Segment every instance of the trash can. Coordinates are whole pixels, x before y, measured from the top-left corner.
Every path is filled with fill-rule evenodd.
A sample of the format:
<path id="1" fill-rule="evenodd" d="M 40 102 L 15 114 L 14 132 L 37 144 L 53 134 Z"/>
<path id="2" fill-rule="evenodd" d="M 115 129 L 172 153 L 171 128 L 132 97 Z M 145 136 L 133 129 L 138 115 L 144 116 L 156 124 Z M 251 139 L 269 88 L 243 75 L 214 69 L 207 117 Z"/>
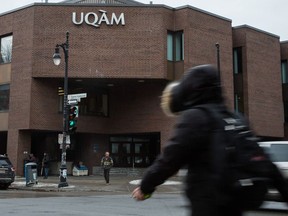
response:
<path id="1" fill-rule="evenodd" d="M 25 172 L 26 186 L 33 186 L 34 184 L 38 184 L 37 169 L 37 164 L 32 162 L 28 163 L 26 163 L 25 166 Z"/>

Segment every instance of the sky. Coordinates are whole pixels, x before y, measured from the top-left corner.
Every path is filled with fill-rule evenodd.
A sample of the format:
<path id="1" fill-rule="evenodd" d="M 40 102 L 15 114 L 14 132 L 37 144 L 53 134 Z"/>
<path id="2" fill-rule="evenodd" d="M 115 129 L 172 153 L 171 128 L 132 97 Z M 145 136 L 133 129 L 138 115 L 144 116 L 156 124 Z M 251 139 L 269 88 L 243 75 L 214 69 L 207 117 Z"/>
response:
<path id="1" fill-rule="evenodd" d="M 186 5 L 190 5 L 200 9 L 232 20 L 232 26 L 248 25 L 266 32 L 276 35 L 280 37 L 280 41 L 288 41 L 288 11 L 287 13 L 288 5 L 288 0 L 138 0 L 136 1 L 148 4 L 152 1 L 154 5 L 155 4 L 162 4 L 167 5 L 173 7 L 178 7 Z M 31 4 L 35 2 L 44 4 L 45 0 L 0 0 L 0 14 L 23 6 Z M 49 3 L 55 3 L 60 2 L 63 0 L 48 0 Z"/>

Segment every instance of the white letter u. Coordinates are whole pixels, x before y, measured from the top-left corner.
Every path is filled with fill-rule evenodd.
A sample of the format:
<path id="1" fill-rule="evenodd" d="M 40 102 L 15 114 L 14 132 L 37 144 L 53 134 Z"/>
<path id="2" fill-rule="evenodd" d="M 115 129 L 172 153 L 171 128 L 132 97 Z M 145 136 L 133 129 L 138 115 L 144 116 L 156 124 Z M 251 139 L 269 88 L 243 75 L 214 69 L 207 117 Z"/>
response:
<path id="1" fill-rule="evenodd" d="M 72 15 L 72 22 L 77 25 L 81 25 L 83 23 L 84 15 L 82 11 L 81 14 L 80 20 L 78 23 L 76 20 L 76 12 L 73 12 Z"/>

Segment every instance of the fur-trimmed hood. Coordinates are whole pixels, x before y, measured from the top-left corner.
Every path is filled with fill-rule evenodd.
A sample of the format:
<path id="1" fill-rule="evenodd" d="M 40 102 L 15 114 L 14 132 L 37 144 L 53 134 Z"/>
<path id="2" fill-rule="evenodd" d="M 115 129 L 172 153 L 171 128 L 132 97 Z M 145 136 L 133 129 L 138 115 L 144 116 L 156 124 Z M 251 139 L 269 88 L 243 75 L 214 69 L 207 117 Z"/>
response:
<path id="1" fill-rule="evenodd" d="M 223 101 L 222 92 L 219 77 L 218 70 L 214 66 L 210 65 L 201 65 L 189 69 L 179 81 L 173 82 L 167 85 L 163 92 L 161 100 L 161 106 L 165 114 L 169 116 L 173 116 L 178 114 L 183 111 L 191 108 L 197 105 L 211 103 L 222 103 Z"/>

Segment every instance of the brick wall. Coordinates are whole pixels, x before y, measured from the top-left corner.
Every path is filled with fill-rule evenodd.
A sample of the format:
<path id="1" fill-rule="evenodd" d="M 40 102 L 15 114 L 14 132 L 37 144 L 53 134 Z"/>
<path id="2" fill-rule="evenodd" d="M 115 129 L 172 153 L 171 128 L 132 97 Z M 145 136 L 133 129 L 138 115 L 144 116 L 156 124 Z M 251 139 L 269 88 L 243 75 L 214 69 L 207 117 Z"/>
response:
<path id="1" fill-rule="evenodd" d="M 166 17 L 173 15 L 172 11 L 164 8 L 132 7 L 82 7 L 48 6 L 35 7 L 34 44 L 34 64 L 33 77 L 63 77 L 64 69 L 64 63 L 59 67 L 53 67 L 52 58 L 54 48 L 57 43 L 64 43 L 66 39 L 65 36 L 66 31 L 70 31 L 69 68 L 69 77 L 83 77 L 100 78 L 104 77 L 115 78 L 166 78 L 166 72 L 165 68 L 166 56 Z M 78 26 L 72 23 L 72 13 L 75 12 L 80 16 L 81 12 L 85 13 L 92 12 L 98 13 L 99 9 L 107 11 L 107 17 L 113 12 L 117 14 L 125 13 L 125 26 L 118 25 L 108 26 L 104 23 L 98 28 L 84 24 Z"/>
<path id="2" fill-rule="evenodd" d="M 288 60 L 288 41 L 283 41 L 281 44 L 281 60 Z M 288 91 L 287 84 L 283 85 L 283 100 L 286 100 L 287 102 L 288 95 Z M 285 121 L 284 126 L 284 132 L 285 130 L 284 134 L 286 141 L 288 138 L 287 138 L 288 136 L 288 125 Z"/>
<path id="3" fill-rule="evenodd" d="M 245 114 L 249 119 L 258 135 L 276 137 L 283 137 L 284 135 L 283 125 L 284 119 L 283 111 L 282 94 L 280 63 L 280 48 L 279 37 L 254 29 L 248 26 L 233 29 L 234 48 L 239 46 L 243 47 L 242 54 L 243 52 L 243 80 L 244 90 Z"/>
<path id="4" fill-rule="evenodd" d="M 227 104 L 231 109 L 233 106 L 233 84 L 232 61 L 232 35 L 231 20 L 214 15 L 204 13 L 198 10 L 190 8 L 184 8 L 176 12 L 175 25 L 177 30 L 184 29 L 185 51 L 185 70 L 193 66 L 204 64 L 212 64 L 217 66 L 217 50 L 215 45 L 217 42 L 220 46 L 220 53 L 219 57 L 220 61 L 221 79 L 224 93 L 227 100 Z"/>
<path id="5" fill-rule="evenodd" d="M 232 33 L 231 20 L 188 7 L 173 10 L 167 7 L 157 6 L 121 6 L 89 7 L 82 5 L 45 5 L 37 4 L 0 17 L 0 35 L 13 33 L 13 57 L 11 67 L 10 103 L 8 133 L 8 151 L 15 163 L 21 165 L 23 150 L 30 147 L 30 130 L 62 131 L 62 114 L 58 112 L 58 104 L 57 86 L 63 85 L 64 67 L 64 55 L 61 49 L 62 62 L 59 67 L 54 66 L 52 58 L 56 44 L 66 43 L 66 31 L 70 32 L 69 63 L 69 79 L 78 78 L 86 79 L 91 85 L 95 85 L 99 81 L 103 82 L 113 80 L 118 82 L 109 90 L 110 100 L 110 118 L 105 118 L 86 116 L 79 116 L 78 131 L 84 133 L 104 134 L 154 132 L 161 132 L 161 145 L 167 141 L 174 123 L 178 119 L 165 117 L 160 108 L 160 95 L 167 82 L 166 39 L 168 30 L 184 30 L 184 69 L 201 64 L 212 64 L 217 65 L 217 52 L 215 44 L 220 43 L 220 62 L 222 83 L 229 107 L 233 108 L 233 71 L 232 51 L 234 46 L 243 46 L 243 55 L 246 104 L 245 111 L 259 135 L 279 137 L 283 137 L 283 112 L 280 70 L 280 45 L 278 37 L 249 28 L 234 28 Z M 106 10 L 108 18 L 113 13 L 118 14 L 125 13 L 125 26 L 119 25 L 108 26 L 104 24 L 97 28 L 85 24 L 79 25 L 72 24 L 72 12 L 79 14 L 91 12 L 99 13 L 99 10 Z M 138 83 L 136 79 L 145 79 L 145 83 Z M 178 76 L 185 71 L 177 71 Z"/>

